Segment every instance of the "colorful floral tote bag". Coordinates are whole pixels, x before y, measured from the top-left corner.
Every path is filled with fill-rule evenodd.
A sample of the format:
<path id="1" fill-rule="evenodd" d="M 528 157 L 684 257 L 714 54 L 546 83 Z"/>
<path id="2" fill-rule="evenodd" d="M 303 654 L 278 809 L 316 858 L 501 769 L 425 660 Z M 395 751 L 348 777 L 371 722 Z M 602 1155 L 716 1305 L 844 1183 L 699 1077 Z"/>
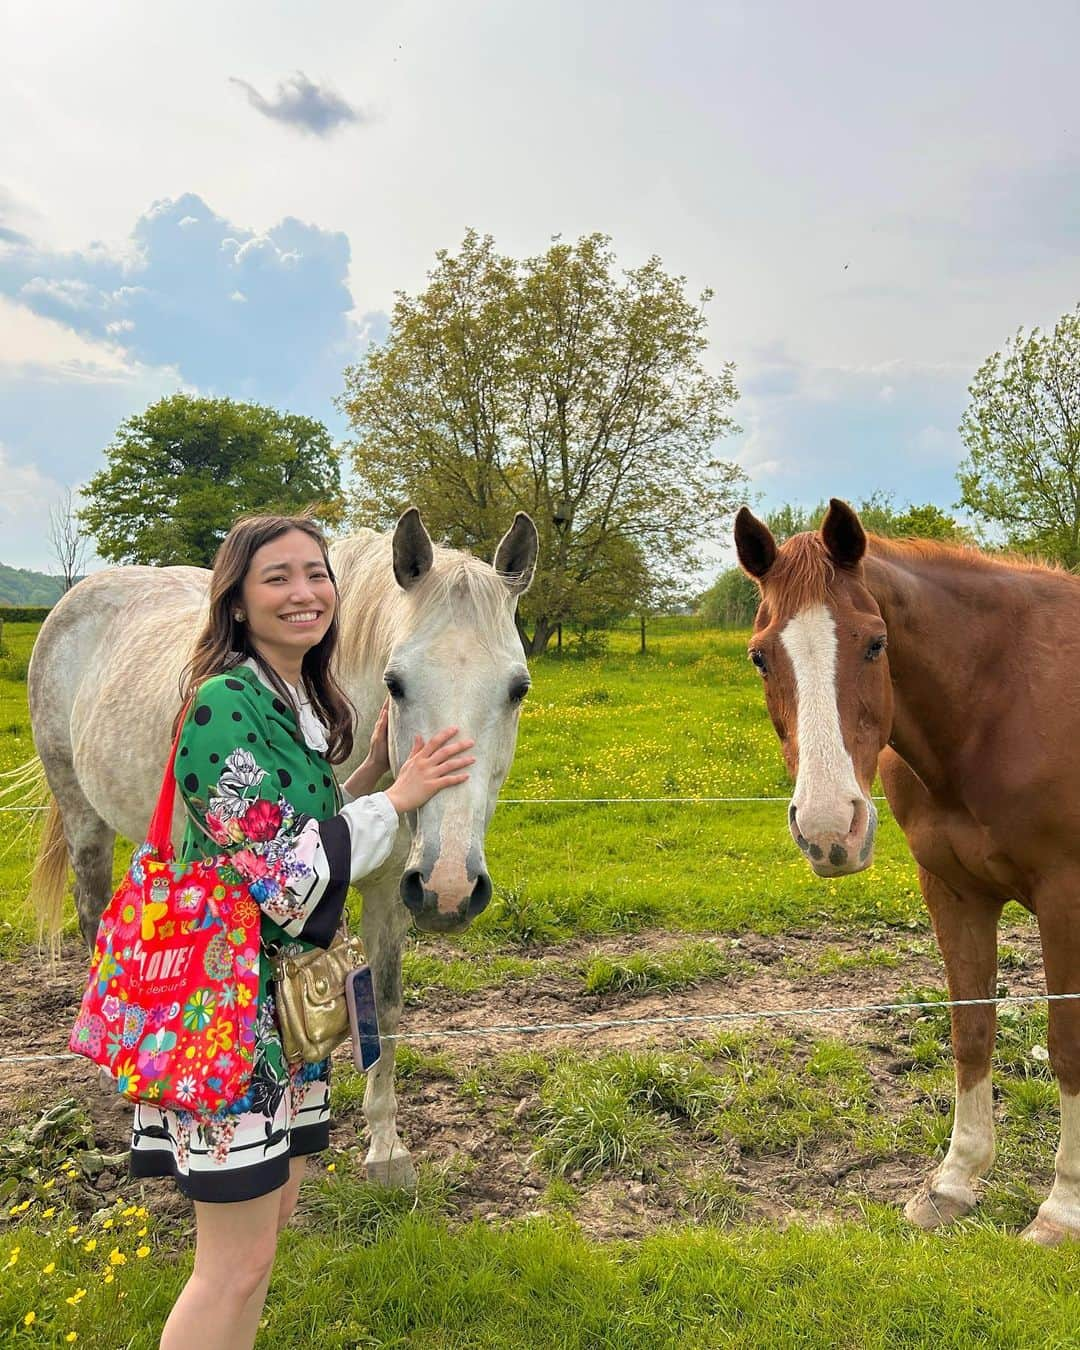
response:
<path id="1" fill-rule="evenodd" d="M 136 850 L 126 876 L 102 916 L 90 968 L 89 980 L 69 1042 L 71 1049 L 111 1072 L 119 1092 L 132 1100 L 189 1112 L 200 1118 L 226 1113 L 245 1096 L 253 1069 L 258 996 L 260 907 L 227 856 L 182 863 L 174 861 L 170 835 L 176 787 L 174 765 L 180 735 L 177 731 L 145 842 Z"/>

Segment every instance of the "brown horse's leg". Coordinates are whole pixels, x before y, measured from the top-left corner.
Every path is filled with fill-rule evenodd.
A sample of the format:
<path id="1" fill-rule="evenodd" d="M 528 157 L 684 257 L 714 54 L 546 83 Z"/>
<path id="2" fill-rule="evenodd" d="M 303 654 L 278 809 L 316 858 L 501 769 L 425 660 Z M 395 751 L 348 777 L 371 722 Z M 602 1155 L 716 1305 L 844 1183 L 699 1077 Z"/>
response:
<path id="1" fill-rule="evenodd" d="M 1049 1003 L 1049 1049 L 1051 1065 L 1059 1081 L 1061 1116 L 1061 1136 L 1055 1162 L 1055 1180 L 1051 1191 L 1022 1237 L 1042 1245 L 1055 1245 L 1067 1238 L 1080 1239 L 1080 999 Z M 1074 899 L 1077 888 L 1057 886 L 1052 897 L 1038 897 L 1037 904 L 1047 989 L 1050 994 L 1080 992 L 1080 931 Z"/>
<path id="2" fill-rule="evenodd" d="M 949 1147 L 944 1161 L 906 1206 L 905 1217 L 922 1228 L 933 1228 L 969 1213 L 976 1205 L 975 1183 L 989 1169 L 995 1155 L 991 1071 L 991 1062 L 996 1026 L 996 1010 L 993 1005 L 952 1008 L 952 1036 L 956 1081 L 956 1111 Z M 920 885 L 929 910 L 946 970 L 950 998 L 956 1000 L 994 997 L 997 963 L 997 927 L 1002 905 L 978 894 L 961 895 L 920 866 Z"/>

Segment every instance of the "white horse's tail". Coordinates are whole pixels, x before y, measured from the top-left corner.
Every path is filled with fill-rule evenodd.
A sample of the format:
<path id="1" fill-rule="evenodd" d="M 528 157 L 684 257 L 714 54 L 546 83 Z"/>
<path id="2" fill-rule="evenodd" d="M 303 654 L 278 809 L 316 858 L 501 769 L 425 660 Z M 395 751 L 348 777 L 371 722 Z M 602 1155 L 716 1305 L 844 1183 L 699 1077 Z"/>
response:
<path id="1" fill-rule="evenodd" d="M 44 811 L 45 821 L 39 840 L 31 880 L 30 898 L 38 917 L 41 931 L 54 940 L 60 929 L 68 874 L 68 855 L 59 808 L 49 788 L 42 761 L 36 756 L 0 776 L 0 809 L 14 809 L 23 815 L 23 819 L 8 835 L 6 844 L 0 853 L 4 853 L 32 836 L 38 816 Z"/>

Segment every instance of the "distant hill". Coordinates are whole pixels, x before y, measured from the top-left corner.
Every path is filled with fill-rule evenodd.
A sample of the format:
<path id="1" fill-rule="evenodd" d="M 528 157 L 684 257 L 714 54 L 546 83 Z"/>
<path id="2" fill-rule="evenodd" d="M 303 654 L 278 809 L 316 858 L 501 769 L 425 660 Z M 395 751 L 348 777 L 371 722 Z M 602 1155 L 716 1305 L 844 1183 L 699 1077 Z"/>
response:
<path id="1" fill-rule="evenodd" d="M 26 569 L 16 568 L 0 563 L 0 605 L 31 606 L 50 606 L 58 600 L 63 590 L 62 578 Z"/>

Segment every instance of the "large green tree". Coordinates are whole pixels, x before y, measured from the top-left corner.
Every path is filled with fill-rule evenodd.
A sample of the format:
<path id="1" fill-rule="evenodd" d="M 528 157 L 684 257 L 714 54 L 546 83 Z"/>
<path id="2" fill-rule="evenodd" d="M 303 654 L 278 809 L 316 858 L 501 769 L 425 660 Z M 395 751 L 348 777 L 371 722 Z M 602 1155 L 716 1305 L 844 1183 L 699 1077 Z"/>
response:
<path id="1" fill-rule="evenodd" d="M 958 470 L 962 502 L 975 514 L 1002 529 L 1010 546 L 1040 553 L 1071 568 L 1080 567 L 1080 306 L 1060 318 L 1051 334 L 1019 331 L 1003 350 L 986 359 L 969 387 L 970 401 L 959 429 L 969 454 Z"/>
<path id="2" fill-rule="evenodd" d="M 333 525 L 343 517 L 339 454 L 325 426 L 312 418 L 280 412 L 261 405 L 177 394 L 160 400 L 122 423 L 106 452 L 107 466 L 92 477 L 83 491 L 85 504 L 78 516 L 96 539 L 99 556 L 118 563 L 208 565 L 235 517 L 250 513 L 293 513 L 310 506 L 323 525 Z"/>
<path id="3" fill-rule="evenodd" d="M 499 255 L 491 238 L 468 232 L 458 253 L 440 251 L 426 287 L 417 296 L 397 295 L 389 338 L 348 371 L 341 405 L 355 429 L 353 518 L 368 524 L 388 524 L 405 505 L 417 505 L 436 535 L 490 557 L 514 509 L 530 512 L 541 535 L 540 568 L 520 614 L 527 650 L 541 652 L 560 623 L 587 624 L 648 605 L 659 584 L 695 572 L 702 542 L 719 534 L 741 494 L 742 472 L 715 457 L 715 442 L 733 427 L 728 412 L 737 396 L 731 366 L 714 375 L 705 369 L 707 294 L 689 299 L 684 279 L 666 274 L 657 258 L 620 274 L 609 238 L 595 233 L 572 244 L 556 240 L 542 255 L 518 261 Z"/>

